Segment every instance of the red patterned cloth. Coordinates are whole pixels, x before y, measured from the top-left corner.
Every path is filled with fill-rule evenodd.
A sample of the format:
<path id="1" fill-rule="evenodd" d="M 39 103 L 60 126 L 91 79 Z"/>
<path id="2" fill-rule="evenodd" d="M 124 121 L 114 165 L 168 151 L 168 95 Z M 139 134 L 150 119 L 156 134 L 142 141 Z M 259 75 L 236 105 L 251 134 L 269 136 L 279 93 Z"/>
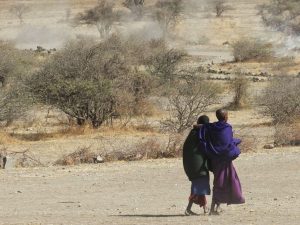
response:
<path id="1" fill-rule="evenodd" d="M 206 197 L 205 195 L 199 195 L 191 194 L 189 198 L 189 201 L 191 201 L 195 204 L 197 204 L 201 207 L 202 207 L 206 206 L 207 202 Z"/>

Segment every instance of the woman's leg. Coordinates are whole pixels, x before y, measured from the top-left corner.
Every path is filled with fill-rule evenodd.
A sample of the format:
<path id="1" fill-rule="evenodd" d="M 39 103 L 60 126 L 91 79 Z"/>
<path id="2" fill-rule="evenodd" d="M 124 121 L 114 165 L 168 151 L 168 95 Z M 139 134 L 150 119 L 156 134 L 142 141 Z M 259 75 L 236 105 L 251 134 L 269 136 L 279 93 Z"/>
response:
<path id="1" fill-rule="evenodd" d="M 221 213 L 219 212 L 218 211 L 219 206 L 220 208 L 220 203 L 217 203 L 214 198 L 212 200 L 211 207 L 209 215 L 218 215 Z"/>
<path id="2" fill-rule="evenodd" d="M 193 205 L 193 201 L 190 200 L 186 209 L 187 211 L 191 211 L 192 205 Z"/>
<path id="3" fill-rule="evenodd" d="M 187 207 L 185 211 L 185 215 L 188 216 L 195 215 L 199 215 L 195 213 L 191 210 L 193 203 L 193 202 L 194 201 L 190 200 Z"/>

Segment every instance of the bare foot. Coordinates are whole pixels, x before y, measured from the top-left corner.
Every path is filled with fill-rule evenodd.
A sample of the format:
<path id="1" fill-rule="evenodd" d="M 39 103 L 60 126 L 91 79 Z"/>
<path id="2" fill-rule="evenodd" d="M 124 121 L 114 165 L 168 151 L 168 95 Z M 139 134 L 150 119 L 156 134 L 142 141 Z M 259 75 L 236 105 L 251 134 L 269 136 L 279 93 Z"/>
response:
<path id="1" fill-rule="evenodd" d="M 224 211 L 220 206 L 219 204 L 216 209 L 217 212 L 219 213 L 223 213 Z"/>
<path id="2" fill-rule="evenodd" d="M 185 214 L 187 216 L 195 216 L 200 214 L 198 214 L 193 212 L 193 211 L 186 209 Z"/>
<path id="3" fill-rule="evenodd" d="M 204 206 L 204 214 L 208 214 L 210 209 L 206 206 Z"/>

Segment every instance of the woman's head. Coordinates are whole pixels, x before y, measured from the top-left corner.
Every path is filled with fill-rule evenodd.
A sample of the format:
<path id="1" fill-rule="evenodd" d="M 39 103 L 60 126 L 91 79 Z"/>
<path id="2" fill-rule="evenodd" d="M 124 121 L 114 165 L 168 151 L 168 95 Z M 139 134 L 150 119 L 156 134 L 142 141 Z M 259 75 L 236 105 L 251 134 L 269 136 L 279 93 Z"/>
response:
<path id="1" fill-rule="evenodd" d="M 228 118 L 228 114 L 227 110 L 223 109 L 218 109 L 216 112 L 216 116 L 219 121 L 223 121 L 227 122 Z"/>
<path id="2" fill-rule="evenodd" d="M 205 115 L 203 115 L 199 117 L 197 121 L 197 124 L 204 124 L 209 123 L 209 117 Z"/>

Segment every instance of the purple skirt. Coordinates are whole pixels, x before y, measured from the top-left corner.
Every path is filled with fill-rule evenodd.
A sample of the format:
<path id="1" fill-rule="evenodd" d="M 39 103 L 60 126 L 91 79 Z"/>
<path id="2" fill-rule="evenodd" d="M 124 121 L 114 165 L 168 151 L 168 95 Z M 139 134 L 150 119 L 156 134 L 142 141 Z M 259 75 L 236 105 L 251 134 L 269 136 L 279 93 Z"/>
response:
<path id="1" fill-rule="evenodd" d="M 242 190 L 239 178 L 233 165 L 232 161 L 227 162 L 229 161 L 212 160 L 212 166 L 214 175 L 213 190 L 213 198 L 216 203 L 220 203 L 235 204 L 241 204 L 245 203 L 245 200 L 242 194 Z"/>

